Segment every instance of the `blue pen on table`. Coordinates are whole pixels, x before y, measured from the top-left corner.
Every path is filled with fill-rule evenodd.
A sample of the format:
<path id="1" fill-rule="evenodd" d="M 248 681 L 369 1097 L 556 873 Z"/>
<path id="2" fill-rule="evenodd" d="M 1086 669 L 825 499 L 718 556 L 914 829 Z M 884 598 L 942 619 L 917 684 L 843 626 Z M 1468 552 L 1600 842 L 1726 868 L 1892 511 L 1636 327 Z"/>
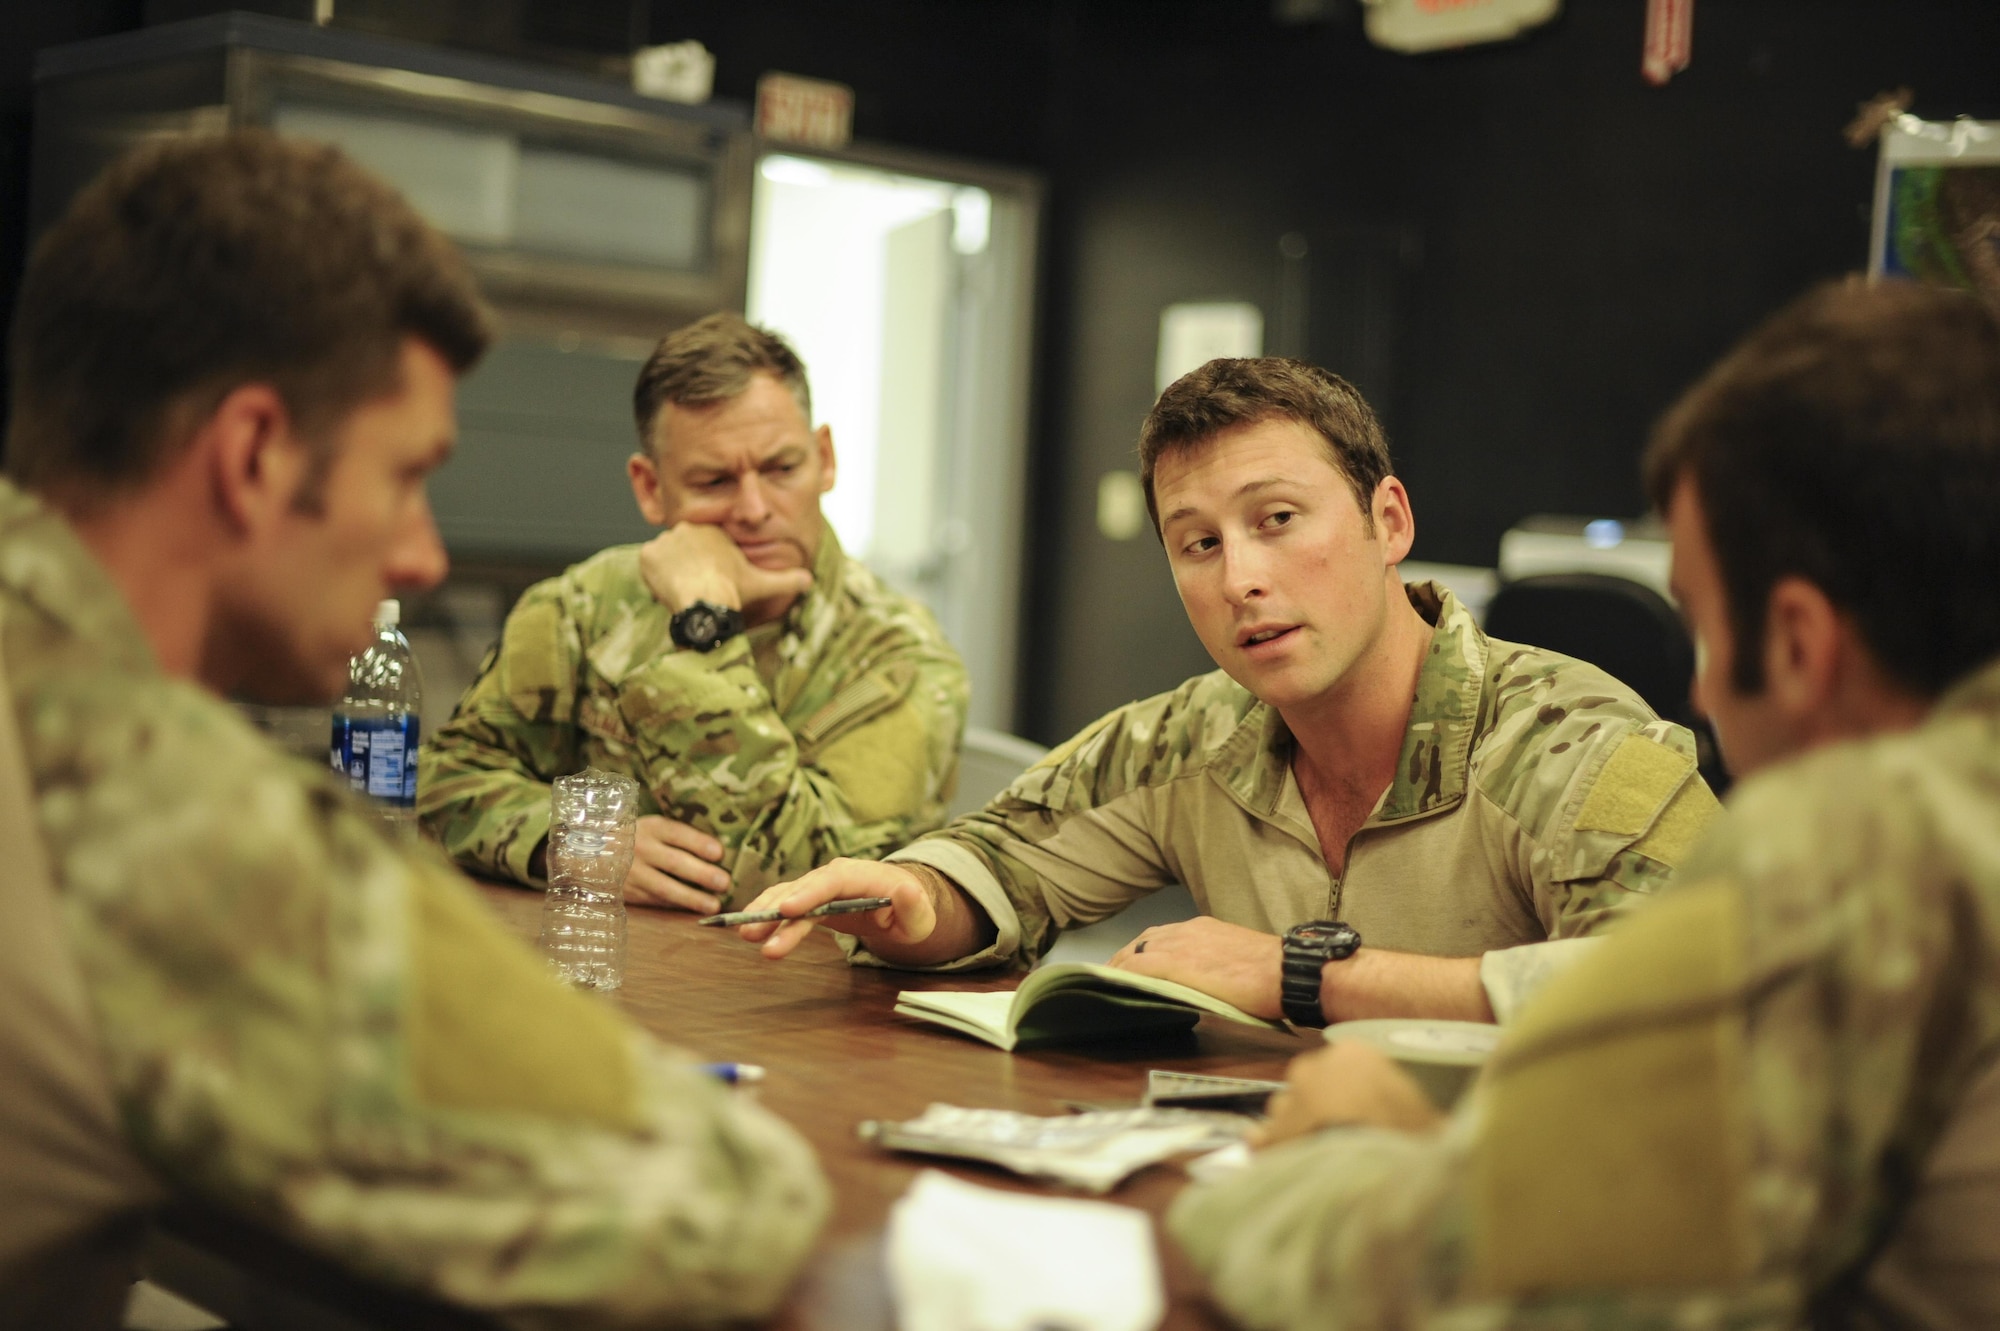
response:
<path id="1" fill-rule="evenodd" d="M 761 1082 L 767 1074 L 762 1066 L 747 1063 L 719 1062 L 700 1065 L 702 1071 L 730 1085 L 751 1085 Z"/>

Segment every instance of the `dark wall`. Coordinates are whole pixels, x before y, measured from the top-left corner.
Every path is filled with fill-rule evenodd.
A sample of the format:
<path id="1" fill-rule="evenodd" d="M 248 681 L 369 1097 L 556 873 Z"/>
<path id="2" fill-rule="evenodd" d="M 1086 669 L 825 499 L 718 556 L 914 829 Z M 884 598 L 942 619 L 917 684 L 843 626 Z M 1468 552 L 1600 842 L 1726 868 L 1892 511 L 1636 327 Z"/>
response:
<path id="1" fill-rule="evenodd" d="M 1158 311 L 1170 301 L 1241 297 L 1277 315 L 1280 235 L 1299 231 L 1312 242 L 1313 354 L 1345 373 L 1355 342 L 1328 305 L 1326 275 L 1387 234 L 1410 236 L 1410 270 L 1385 276 L 1398 290 L 1385 416 L 1418 519 L 1417 559 L 1492 564 L 1501 532 L 1529 512 L 1629 515 L 1642 509 L 1635 460 L 1650 422 L 1689 380 L 1754 321 L 1814 280 L 1864 264 L 1874 159 L 1840 138 L 1859 101 L 1900 83 L 1915 88 L 1920 114 L 2000 114 L 2000 6 L 1980 0 L 1734 0 L 1696 8 L 1693 67 L 1661 90 L 1640 80 L 1641 0 L 1575 0 L 1555 24 L 1511 45 L 1413 59 L 1368 47 L 1352 22 L 1284 29 L 1232 5 L 1159 0 L 1145 8 L 1096 4 L 1079 9 L 1063 126 L 1047 162 L 1059 200 L 1037 606 L 1046 636 L 1024 725 L 1038 739 L 1058 738 L 1122 701 L 1166 688 L 1210 664 L 1185 623 L 1156 541 L 1109 542 L 1095 532 L 1093 505 L 1098 476 L 1129 463 L 1137 425 L 1151 402 Z"/>
<path id="2" fill-rule="evenodd" d="M 1381 405 L 1420 520 L 1417 558 L 1491 564 L 1501 531 L 1528 512 L 1633 513 L 1641 507 L 1634 462 L 1649 423 L 1683 385 L 1753 321 L 1813 280 L 1863 263 L 1874 158 L 1839 137 L 1857 102 L 1898 84 L 1916 89 L 1920 114 L 2000 116 L 2000 5 L 1984 0 L 1715 0 L 1697 7 L 1693 67 L 1661 90 L 1638 77 L 1643 0 L 1573 0 L 1557 23 L 1511 45 L 1417 58 L 1369 47 L 1351 0 L 1320 26 L 1282 26 L 1255 0 L 653 0 L 653 39 L 699 38 L 718 54 L 718 93 L 745 100 L 768 68 L 837 79 L 857 88 L 857 132 L 870 139 L 1035 167 L 1050 179 L 1023 731 L 1052 741 L 1117 703 L 1167 687 L 1209 664 L 1183 619 L 1156 541 L 1107 542 L 1093 526 L 1097 478 L 1128 463 L 1138 423 L 1150 404 L 1158 311 L 1175 300 L 1231 298 L 1258 302 L 1275 344 L 1281 331 L 1280 235 L 1305 236 L 1310 254 L 1290 290 L 1307 294 L 1303 350 L 1354 376 Z M 36 47 L 136 25 L 140 0 L 19 0 L 0 6 L 0 313 L 8 307 L 20 257 L 29 67 Z"/>
<path id="3" fill-rule="evenodd" d="M 28 159 L 34 54 L 41 48 L 122 31 L 139 25 L 143 0 L 8 0 L 0 5 L 0 330 L 10 324 L 15 292 L 23 261 L 27 207 Z M 5 419 L 7 398 L 4 375 L 0 375 L 0 421 Z"/>

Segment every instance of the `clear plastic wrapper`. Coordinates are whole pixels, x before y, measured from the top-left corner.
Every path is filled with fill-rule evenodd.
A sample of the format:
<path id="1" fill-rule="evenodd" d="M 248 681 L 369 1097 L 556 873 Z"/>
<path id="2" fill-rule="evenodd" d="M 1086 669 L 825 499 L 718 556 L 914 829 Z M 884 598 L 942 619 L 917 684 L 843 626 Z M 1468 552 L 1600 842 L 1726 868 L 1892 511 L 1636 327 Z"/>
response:
<path id="1" fill-rule="evenodd" d="M 1185 1153 L 1210 1150 L 1240 1139 L 1253 1120 L 1234 1114 L 1167 1108 L 1140 1108 L 1043 1117 L 1011 1111 L 933 1104 L 920 1117 L 902 1122 L 868 1120 L 857 1127 L 862 1138 L 887 1149 L 991 1163 L 1023 1176 L 1044 1179 L 1095 1193 L 1105 1193 L 1142 1168 Z"/>

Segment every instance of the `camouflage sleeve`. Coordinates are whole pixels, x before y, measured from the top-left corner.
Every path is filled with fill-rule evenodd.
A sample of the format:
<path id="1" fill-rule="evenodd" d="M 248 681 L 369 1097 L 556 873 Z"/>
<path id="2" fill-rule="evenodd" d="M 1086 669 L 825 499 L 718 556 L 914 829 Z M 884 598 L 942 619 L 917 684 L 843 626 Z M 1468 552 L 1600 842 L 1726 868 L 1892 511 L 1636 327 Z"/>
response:
<path id="1" fill-rule="evenodd" d="M 533 885 L 540 883 L 530 867 L 535 850 L 547 838 L 552 780 L 577 769 L 577 681 L 583 651 L 578 624 L 565 608 L 560 580 L 553 579 L 529 589 L 508 617 L 501 637 L 447 723 L 419 750 L 418 813 L 423 825 L 454 860 L 472 870 Z"/>
<path id="2" fill-rule="evenodd" d="M 283 762 L 221 706 L 176 686 L 121 709 L 127 723 L 42 714 L 35 757 L 43 818 L 65 892 L 65 914 L 101 1029 L 115 1092 L 141 1155 L 177 1185 L 259 1221 L 374 1278 L 543 1325 L 710 1322 L 767 1315 L 779 1301 L 826 1214 L 828 1193 L 808 1147 L 784 1124 L 700 1074 L 691 1060 L 660 1048 L 599 999 L 560 987 L 528 948 L 502 930 L 467 883 L 429 849 L 392 846 L 325 776 Z"/>
<path id="3" fill-rule="evenodd" d="M 1258 1157 L 1249 1170 L 1182 1196 L 1169 1223 L 1234 1319 L 1258 1331 L 1299 1328 L 1478 1325 L 1619 1331 L 1682 1326 L 1695 1310 L 1715 1314 L 1710 1326 L 1795 1325 L 1798 1286 L 1755 1264 L 1761 1245 L 1751 1238 L 1754 1192 L 1741 1103 L 1744 1015 L 1727 1000 L 1743 993 L 1742 952 L 1731 932 L 1731 898 L 1705 887 L 1664 898 L 1556 978 L 1509 1030 L 1478 1085 L 1442 1133 L 1426 1138 L 1372 1130 L 1332 1129 Z"/>
<path id="4" fill-rule="evenodd" d="M 1469 1126 L 1458 1121 L 1436 1140 L 1368 1128 L 1335 1128 L 1258 1153 L 1243 1170 L 1184 1191 L 1166 1216 L 1166 1226 L 1210 1286 L 1211 1295 L 1234 1323 L 1251 1331 L 1425 1326 L 1451 1284 L 1452 1232 Z"/>
<path id="5" fill-rule="evenodd" d="M 1498 805 L 1519 833 L 1517 875 L 1531 893 L 1531 904 L 1551 940 L 1590 935 L 1669 882 L 1721 807 L 1696 770 L 1694 738 L 1684 727 L 1655 718 L 1635 701 L 1588 696 L 1524 711 L 1521 730 L 1498 749 L 1477 778 L 1480 796 Z"/>
<path id="6" fill-rule="evenodd" d="M 1936 777 L 1910 762 L 1889 775 L 1857 771 L 1855 755 L 1832 752 L 1810 773 L 1794 767 L 1741 790 L 1733 812 L 1689 865 L 1690 882 L 1657 899 L 1548 983 L 1511 1025 L 1478 1084 L 1442 1136 L 1428 1141 L 1337 1129 L 1262 1156 L 1249 1171 L 1183 1195 L 1171 1225 L 1234 1318 L 1252 1328 L 1472 1325 L 1603 1330 L 1804 1325 L 1809 1303 L 1852 1309 L 1871 1255 L 1893 1226 L 1931 1146 L 1988 1056 L 1986 1028 L 1973 1014 L 1986 999 L 1963 940 L 1977 876 L 1930 809 L 1896 791 Z M 1980 832 L 1957 838 L 1963 854 L 1991 857 L 1990 842 Z"/>
<path id="7" fill-rule="evenodd" d="M 955 772 L 969 694 L 963 664 L 944 645 L 909 639 L 853 664 L 831 699 L 792 733 L 757 672 L 749 642 L 741 636 L 710 652 L 666 651 L 634 671 L 619 684 L 618 704 L 638 774 L 665 813 L 708 831 L 722 841 L 734 884 L 729 901 L 738 904 L 770 885 L 842 856 L 874 858 L 941 822 Z"/>
<path id="8" fill-rule="evenodd" d="M 897 852 L 891 859 L 921 862 L 946 875 L 986 912 L 996 927 L 995 941 L 987 948 L 936 969 L 970 969 L 1017 961 L 1032 964 L 1064 929 L 1107 919 L 1141 896 L 1180 880 L 1154 831 L 1155 810 L 1147 786 L 1157 764 L 1170 763 L 1197 740 L 1198 727 L 1182 715 L 1180 691 L 1120 707 L 1051 752 L 983 808 Z M 850 939 L 842 939 L 852 961 L 880 964 Z"/>

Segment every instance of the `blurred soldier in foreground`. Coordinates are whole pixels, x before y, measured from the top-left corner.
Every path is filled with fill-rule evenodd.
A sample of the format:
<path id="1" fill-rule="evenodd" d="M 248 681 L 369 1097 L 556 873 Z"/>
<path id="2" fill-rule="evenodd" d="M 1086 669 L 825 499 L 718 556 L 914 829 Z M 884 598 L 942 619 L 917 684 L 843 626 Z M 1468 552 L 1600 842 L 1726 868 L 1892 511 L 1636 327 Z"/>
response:
<path id="1" fill-rule="evenodd" d="M 838 856 L 875 856 L 940 823 L 955 775 L 969 691 L 963 666 L 928 612 L 845 554 L 822 516 L 819 497 L 835 484 L 834 442 L 826 424 L 813 429 L 805 368 L 781 338 L 722 313 L 668 335 L 643 369 L 634 395 L 641 449 L 627 464 L 633 491 L 646 520 L 667 529 L 648 543 L 612 548 L 529 590 L 509 617 L 502 639 L 449 722 L 421 752 L 419 810 L 428 829 L 466 867 L 538 886 L 544 881 L 552 779 L 592 765 L 633 775 L 655 811 L 641 818 L 627 899 L 709 913 Z"/>
<path id="2" fill-rule="evenodd" d="M 1399 578 L 1414 538 L 1414 513 L 1372 409 L 1344 379 L 1294 360 L 1214 360 L 1168 387 L 1141 429 L 1140 472 L 1177 589 L 1197 634 L 1220 669 L 1105 716 L 1040 762 L 985 808 L 875 864 L 833 865 L 766 897 L 795 914 L 837 896 L 891 896 L 894 907 L 826 921 L 855 939 L 858 956 L 897 966 L 973 965 L 1037 957 L 1062 929 L 1103 919 L 1154 889 L 1184 881 L 1204 915 L 1149 929 L 1110 964 L 1193 986 L 1260 1016 L 1310 1025 L 1381 1015 L 1500 1019 L 1547 962 L 1666 880 L 1717 804 L 1695 770 L 1693 739 L 1600 669 L 1555 653 L 1488 638 L 1448 590 Z M 805 921 L 744 930 L 780 957 L 813 925 Z"/>
<path id="3" fill-rule="evenodd" d="M 824 1216 L 827 1192 L 807 1147 L 791 1130 L 659 1047 L 601 1002 L 561 988 L 434 851 L 390 841 L 327 773 L 279 755 L 218 694 L 293 704 L 337 695 L 378 598 L 436 583 L 446 570 L 424 483 L 454 446 L 453 384 L 487 345 L 487 320 L 459 258 L 401 199 L 331 149 L 245 134 L 166 142 L 123 160 L 84 192 L 39 247 L 25 279 L 12 346 L 13 415 L 0 498 L 0 652 L 8 679 L 0 812 L 40 831 L 9 843 L 0 1009 L 0 1324 L 112 1326 L 136 1257 L 136 1219 L 162 1195 L 186 1195 L 255 1220 L 372 1278 L 549 1324 L 606 1319 L 716 1320 L 771 1311 Z"/>
<path id="4" fill-rule="evenodd" d="M 1742 783 L 1677 884 L 1529 1002 L 1463 1107 L 1441 1123 L 1406 1075 L 1368 1050 L 1340 1044 L 1301 1059 L 1273 1109 L 1268 1148 L 1240 1175 L 1184 1194 L 1169 1221 L 1226 1308 L 1249 1328 L 1475 1326 L 1610 1328 L 1831 1326 L 1969 1328 L 2000 1326 L 2000 607 L 2000 323 L 1971 296 L 1905 284 L 1818 289 L 1771 320 L 1700 381 L 1662 423 L 1647 458 L 1648 487 L 1672 528 L 1674 588 L 1698 643 L 1696 694 Z"/>

